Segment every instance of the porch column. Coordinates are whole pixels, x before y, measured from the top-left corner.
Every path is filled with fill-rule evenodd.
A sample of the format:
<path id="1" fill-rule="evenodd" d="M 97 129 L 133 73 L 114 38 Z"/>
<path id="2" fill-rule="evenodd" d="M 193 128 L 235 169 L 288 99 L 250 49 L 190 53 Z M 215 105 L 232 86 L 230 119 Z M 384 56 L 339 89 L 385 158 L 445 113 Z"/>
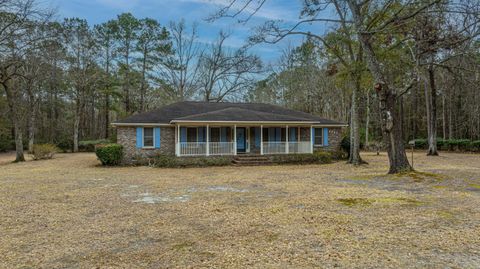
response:
<path id="1" fill-rule="evenodd" d="M 313 126 L 310 126 L 310 153 L 313 153 L 314 135 L 313 132 Z"/>
<path id="2" fill-rule="evenodd" d="M 206 130 L 206 156 L 209 156 L 210 155 L 210 151 L 209 144 L 210 146 L 209 137 L 209 126 L 207 123 Z"/>
<path id="3" fill-rule="evenodd" d="M 263 155 L 263 125 L 259 126 L 261 127 L 260 138 L 260 154 Z"/>
<path id="4" fill-rule="evenodd" d="M 237 155 L 237 139 L 236 130 L 236 126 L 235 124 L 233 128 L 234 138 L 234 155 Z"/>
<path id="5" fill-rule="evenodd" d="M 288 154 L 289 152 L 289 137 L 288 139 L 289 133 L 289 129 L 287 124 L 286 129 L 286 140 L 285 153 Z"/>
<path id="6" fill-rule="evenodd" d="M 177 135 L 176 133 L 177 138 L 176 151 L 177 156 L 180 156 L 180 128 L 181 130 L 180 125 L 177 125 L 177 133 L 176 131 Z"/>

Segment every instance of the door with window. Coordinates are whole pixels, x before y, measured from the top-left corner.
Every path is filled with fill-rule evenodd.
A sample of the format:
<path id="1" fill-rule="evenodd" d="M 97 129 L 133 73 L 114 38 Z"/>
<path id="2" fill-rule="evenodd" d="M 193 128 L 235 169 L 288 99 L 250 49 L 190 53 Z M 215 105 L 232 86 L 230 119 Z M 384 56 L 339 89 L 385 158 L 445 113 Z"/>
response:
<path id="1" fill-rule="evenodd" d="M 237 141 L 237 152 L 246 152 L 246 128 L 242 127 L 238 127 L 236 131 Z"/>

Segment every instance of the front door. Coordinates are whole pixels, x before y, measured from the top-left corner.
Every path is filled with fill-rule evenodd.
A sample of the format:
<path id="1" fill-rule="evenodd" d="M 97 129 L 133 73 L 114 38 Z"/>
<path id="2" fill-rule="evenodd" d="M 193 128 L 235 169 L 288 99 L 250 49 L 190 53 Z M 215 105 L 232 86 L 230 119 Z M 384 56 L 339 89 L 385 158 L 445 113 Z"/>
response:
<path id="1" fill-rule="evenodd" d="M 242 127 L 236 129 L 237 143 L 237 152 L 245 152 L 246 150 L 246 128 Z"/>

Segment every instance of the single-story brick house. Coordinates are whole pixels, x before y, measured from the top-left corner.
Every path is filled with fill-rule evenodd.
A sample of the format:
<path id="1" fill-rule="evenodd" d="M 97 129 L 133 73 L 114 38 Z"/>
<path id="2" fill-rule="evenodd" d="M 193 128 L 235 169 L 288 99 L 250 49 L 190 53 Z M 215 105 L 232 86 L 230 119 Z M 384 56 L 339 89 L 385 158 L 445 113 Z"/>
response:
<path id="1" fill-rule="evenodd" d="M 125 162 L 140 157 L 148 157 L 160 154 L 166 154 L 180 156 L 209 156 L 247 154 L 257 154 L 261 155 L 311 153 L 320 150 L 330 151 L 339 149 L 341 140 L 341 128 L 347 126 L 343 123 L 322 118 L 306 113 L 285 108 L 276 105 L 256 103 L 218 103 L 185 101 L 176 103 L 151 111 L 134 115 L 111 124 L 117 128 L 117 142 L 124 147 Z"/>

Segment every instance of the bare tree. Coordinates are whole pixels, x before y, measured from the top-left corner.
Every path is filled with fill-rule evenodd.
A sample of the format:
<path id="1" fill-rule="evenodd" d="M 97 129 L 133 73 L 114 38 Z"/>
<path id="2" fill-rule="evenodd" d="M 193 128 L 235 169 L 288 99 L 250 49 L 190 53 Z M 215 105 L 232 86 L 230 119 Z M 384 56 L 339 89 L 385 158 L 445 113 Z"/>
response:
<path id="1" fill-rule="evenodd" d="M 7 99 L 11 119 L 14 126 L 16 154 L 16 162 L 24 161 L 23 142 L 23 133 L 21 125 L 22 119 L 21 111 L 22 97 L 23 93 L 19 87 L 19 78 L 21 75 L 21 68 L 24 63 L 24 55 L 41 40 L 44 36 L 38 35 L 37 28 L 45 24 L 50 19 L 52 12 L 39 7 L 34 0 L 2 0 L 0 4 L 0 84 L 5 91 Z"/>
<path id="2" fill-rule="evenodd" d="M 92 85 L 98 75 L 98 70 L 96 69 L 95 56 L 97 52 L 92 32 L 85 20 L 75 18 L 71 19 L 65 19 L 63 24 L 64 44 L 66 44 L 68 58 L 69 78 L 71 82 L 71 96 L 75 103 L 75 108 L 73 130 L 73 151 L 77 153 L 78 149 L 80 122 L 82 118 L 82 112 L 86 103 L 86 99 L 91 93 Z"/>
<path id="3" fill-rule="evenodd" d="M 157 83 L 166 90 L 171 100 L 186 100 L 194 95 L 199 89 L 198 81 L 200 73 L 199 71 L 198 58 L 201 53 L 201 49 L 198 43 L 197 29 L 197 25 L 192 25 L 192 29 L 189 33 L 184 19 L 178 23 L 172 22 L 169 27 L 172 40 L 172 44 L 173 54 L 167 57 L 162 62 L 162 66 L 158 69 L 159 73 L 157 77 Z"/>
<path id="4" fill-rule="evenodd" d="M 261 73 L 261 61 L 257 56 L 248 54 L 246 50 L 242 48 L 235 50 L 230 49 L 226 47 L 225 42 L 230 35 L 224 32 L 220 32 L 217 41 L 210 45 L 210 49 L 206 50 L 200 57 L 199 63 L 200 67 L 200 75 L 201 91 L 205 101 L 213 101 L 220 102 L 228 96 L 239 92 L 252 86 L 256 79 L 255 74 Z"/>

